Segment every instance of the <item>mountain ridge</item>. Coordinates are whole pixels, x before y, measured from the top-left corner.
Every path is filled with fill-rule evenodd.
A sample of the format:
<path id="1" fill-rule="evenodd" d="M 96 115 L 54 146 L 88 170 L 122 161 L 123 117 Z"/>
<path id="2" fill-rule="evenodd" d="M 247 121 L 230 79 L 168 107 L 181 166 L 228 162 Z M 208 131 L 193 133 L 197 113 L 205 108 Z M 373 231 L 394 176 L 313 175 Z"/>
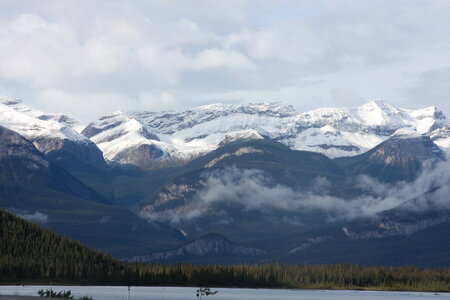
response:
<path id="1" fill-rule="evenodd" d="M 256 103 L 227 105 L 216 104 L 178 111 L 146 112 L 120 112 L 103 117 L 87 126 L 83 132 L 97 144 L 107 159 L 123 163 L 133 163 L 150 169 L 157 165 L 171 166 L 184 163 L 215 149 L 229 139 L 234 140 L 244 136 L 252 136 L 256 138 L 266 138 L 278 141 L 295 150 L 304 150 L 322 153 L 331 158 L 361 154 L 387 139 L 398 130 L 405 127 L 415 130 L 421 134 L 428 134 L 443 127 L 448 123 L 448 118 L 434 106 L 416 110 L 399 109 L 384 101 L 373 101 L 355 108 L 322 108 L 298 114 L 293 107 L 279 103 Z M 147 163 L 140 159 L 126 154 L 135 152 L 146 144 L 147 150 L 140 151 L 142 156 L 145 151 L 151 160 Z"/>
<path id="2" fill-rule="evenodd" d="M 322 153 L 331 158 L 359 155 L 386 140 L 398 130 L 406 128 L 431 137 L 443 149 L 450 149 L 449 119 L 434 106 L 413 110 L 398 108 L 384 101 L 372 101 L 354 108 L 320 108 L 306 112 L 297 112 L 293 106 L 277 102 L 237 104 L 211 104 L 194 108 L 156 112 L 146 111 L 117 112 L 102 117 L 84 127 L 75 120 L 66 115 L 53 113 L 46 113 L 30 108 L 17 99 L 0 97 L 0 124 L 21 134 L 32 141 L 41 152 L 48 153 L 61 150 L 70 153 L 81 160 L 105 169 L 105 160 L 121 164 L 133 164 L 145 169 L 155 169 L 182 165 L 195 158 L 212 151 L 227 142 L 244 138 L 271 139 L 282 143 L 294 150 L 303 150 Z"/>

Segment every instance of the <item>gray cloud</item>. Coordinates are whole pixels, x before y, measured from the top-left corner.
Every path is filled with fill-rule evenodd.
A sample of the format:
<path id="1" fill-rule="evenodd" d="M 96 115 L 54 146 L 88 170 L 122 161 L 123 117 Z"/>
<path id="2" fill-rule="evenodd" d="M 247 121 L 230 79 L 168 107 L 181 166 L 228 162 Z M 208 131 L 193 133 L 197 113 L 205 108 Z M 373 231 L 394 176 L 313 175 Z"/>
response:
<path id="1" fill-rule="evenodd" d="M 450 162 L 444 162 L 437 165 L 426 164 L 423 171 L 414 182 L 401 182 L 393 184 L 382 183 L 372 178 L 365 176 L 357 177 L 357 185 L 362 191 L 362 195 L 349 199 L 345 199 L 334 196 L 329 192 L 330 183 L 324 178 L 319 177 L 311 189 L 305 190 L 297 190 L 281 184 L 276 184 L 272 178 L 260 170 L 231 167 L 205 174 L 203 186 L 186 206 L 175 210 L 168 210 L 157 215 L 150 215 L 146 217 L 178 223 L 183 220 L 190 220 L 203 216 L 214 205 L 222 202 L 239 204 L 249 211 L 256 210 L 265 212 L 273 210 L 283 211 L 288 213 L 321 212 L 325 212 L 329 217 L 330 221 L 341 220 L 348 220 L 358 217 L 369 217 L 381 212 L 393 209 L 420 211 L 424 211 L 431 208 L 436 209 L 450 209 Z"/>
<path id="2" fill-rule="evenodd" d="M 289 102 L 302 110 L 325 106 L 356 105 L 368 100 L 381 99 L 406 107 L 436 105 L 450 113 L 450 90 L 443 85 L 450 78 L 447 70 L 450 66 L 450 51 L 447 46 L 450 40 L 450 3 L 443 1 L 362 1 L 350 0 L 328 1 L 274 1 L 242 0 L 215 2 L 213 6 L 210 1 L 80 1 L 63 3 L 47 0 L 37 2 L 18 1 L 0 3 L 0 93 L 20 98 L 44 110 L 67 112 L 84 121 L 115 110 L 176 108 L 220 101 L 241 102 L 260 100 L 276 100 Z"/>
<path id="3" fill-rule="evenodd" d="M 18 215 L 24 219 L 28 221 L 34 222 L 37 223 L 47 223 L 49 218 L 48 215 L 37 211 L 33 213 L 19 213 Z"/>

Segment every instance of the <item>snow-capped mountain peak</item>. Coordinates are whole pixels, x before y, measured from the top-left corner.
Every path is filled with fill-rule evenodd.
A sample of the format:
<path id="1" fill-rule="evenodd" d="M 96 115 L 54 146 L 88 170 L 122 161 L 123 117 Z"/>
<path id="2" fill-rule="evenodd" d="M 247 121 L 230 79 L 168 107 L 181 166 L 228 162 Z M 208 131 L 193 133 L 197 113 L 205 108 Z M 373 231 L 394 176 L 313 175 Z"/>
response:
<path id="1" fill-rule="evenodd" d="M 292 106 L 278 102 L 238 104 L 211 104 L 195 108 L 155 112 L 150 111 L 118 112 L 100 118 L 80 131 L 81 126 L 73 119 L 63 114 L 42 112 L 27 106 L 17 99 L 2 97 L 0 101 L 0 124 L 17 132 L 35 143 L 36 147 L 45 153 L 54 150 L 62 144 L 48 141 L 56 139 L 88 145 L 92 148 L 96 148 L 92 141 L 101 149 L 105 158 L 120 163 L 131 163 L 146 168 L 152 168 L 181 164 L 230 142 L 240 139 L 271 139 L 281 142 L 292 149 L 319 152 L 331 157 L 357 155 L 370 149 L 392 136 L 398 136 L 408 134 L 429 135 L 437 143 L 443 147 L 448 144 L 448 118 L 434 106 L 414 110 L 402 109 L 383 101 L 372 101 L 358 107 L 348 108 L 321 108 L 306 112 L 298 113 Z"/>
<path id="2" fill-rule="evenodd" d="M 449 121 L 446 125 L 431 132 L 429 135 L 432 141 L 449 153 L 450 153 L 450 123 Z"/>
<path id="3" fill-rule="evenodd" d="M 86 143 L 91 142 L 85 136 L 77 132 L 74 127 L 80 126 L 78 122 L 66 115 L 57 113 L 46 113 L 32 108 L 23 104 L 22 100 L 4 97 L 0 97 L 0 125 L 4 126 L 17 132 L 31 141 L 41 138 L 55 138 L 66 139 L 80 143 Z"/>
<path id="4" fill-rule="evenodd" d="M 20 100 L 3 97 L 0 97 L 0 125 L 16 132 L 33 143 L 36 148 L 42 153 L 47 154 L 56 151 L 65 150 L 57 153 L 64 155 L 69 154 L 83 162 L 102 168 L 106 167 L 104 159 L 101 152 L 95 144 L 88 138 L 77 131 L 81 126 L 77 121 L 64 114 L 56 113 L 45 113 L 23 104 Z"/>
<path id="5" fill-rule="evenodd" d="M 158 154 L 157 160 L 170 160 L 175 163 L 187 160 L 213 150 L 227 142 L 242 138 L 270 138 L 283 143 L 293 149 L 321 152 L 330 157 L 346 156 L 359 154 L 375 146 L 388 138 L 399 129 L 404 128 L 414 129 L 420 134 L 426 134 L 445 125 L 448 121 L 444 114 L 433 107 L 416 110 L 400 109 L 384 101 L 371 101 L 361 106 L 352 108 L 321 108 L 309 112 L 299 113 L 290 105 L 279 103 L 219 104 L 206 105 L 191 109 L 155 112 L 120 112 L 103 117 L 87 126 L 83 133 L 94 141 L 103 151 L 106 158 L 113 161 L 134 163 L 128 160 L 132 150 L 143 145 L 151 146 L 152 155 Z M 141 150 L 138 156 L 146 155 Z M 153 160 L 150 165 L 155 166 Z"/>

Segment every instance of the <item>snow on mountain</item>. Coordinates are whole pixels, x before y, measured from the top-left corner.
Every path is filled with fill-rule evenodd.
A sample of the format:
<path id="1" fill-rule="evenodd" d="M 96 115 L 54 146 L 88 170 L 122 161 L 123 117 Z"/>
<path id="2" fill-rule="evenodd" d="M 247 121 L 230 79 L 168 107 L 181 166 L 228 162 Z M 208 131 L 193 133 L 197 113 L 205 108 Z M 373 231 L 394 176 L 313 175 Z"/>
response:
<path id="1" fill-rule="evenodd" d="M 105 158 L 122 163 L 134 163 L 146 168 L 158 167 L 164 162 L 168 165 L 181 163 L 213 150 L 227 142 L 242 138 L 270 138 L 283 143 L 293 149 L 319 152 L 331 157 L 350 156 L 365 152 L 388 138 L 398 130 L 406 128 L 422 134 L 427 134 L 444 126 L 448 121 L 445 115 L 434 107 L 415 110 L 401 109 L 382 101 L 373 101 L 356 108 L 324 108 L 298 114 L 292 106 L 278 103 L 235 104 L 231 105 L 215 104 L 186 110 L 154 112 L 118 112 L 109 116 L 105 116 L 90 124 L 83 130 L 83 134 L 95 142 L 104 153 Z"/>
<path id="2" fill-rule="evenodd" d="M 79 123 L 66 115 L 57 113 L 45 113 L 27 106 L 23 104 L 20 100 L 2 97 L 0 97 L 0 125 L 16 132 L 33 143 L 36 148 L 41 152 L 46 154 L 54 151 L 63 149 L 65 153 L 69 153 L 81 161 L 103 168 L 106 167 L 102 153 L 94 143 L 86 137 L 74 129 L 82 126 Z"/>
<path id="3" fill-rule="evenodd" d="M 399 109 L 390 104 L 383 101 L 373 101 L 356 108 L 323 108 L 304 113 L 298 115 L 295 124 L 292 128 L 292 138 L 283 141 L 293 149 L 320 152 L 330 157 L 357 155 L 370 149 L 385 140 L 399 128 L 411 128 L 422 134 L 428 133 L 436 128 L 443 126 L 447 120 L 446 116 L 435 107 L 429 107 L 417 110 Z"/>
<path id="4" fill-rule="evenodd" d="M 0 125 L 1 125 L 15 131 L 28 139 L 32 141 L 41 138 L 55 138 L 68 139 L 77 142 L 89 142 L 89 139 L 75 130 L 74 127 L 79 126 L 78 122 L 66 115 L 57 113 L 45 113 L 27 106 L 23 104 L 21 100 L 2 97 L 0 97 Z"/>
<path id="5" fill-rule="evenodd" d="M 96 122 L 89 124 L 82 132 L 99 146 L 107 159 L 122 163 L 135 163 L 140 160 L 139 165 L 148 168 L 154 165 L 155 161 L 142 162 L 142 157 L 137 157 L 133 151 L 145 145 L 152 146 L 152 156 L 159 161 L 165 161 L 167 165 L 178 164 L 218 148 L 218 144 L 242 138 L 261 138 L 265 135 L 273 135 L 277 132 L 285 130 L 285 120 L 294 117 L 296 113 L 292 107 L 275 103 L 267 104 L 241 105 L 222 105 L 218 104 L 203 106 L 198 108 L 181 111 L 147 112 L 118 112 L 109 116 L 102 117 Z M 129 159 L 133 156 L 134 161 Z"/>
<path id="6" fill-rule="evenodd" d="M 429 134 L 430 137 L 433 142 L 442 148 L 446 151 L 450 153 L 450 122 L 444 126 L 433 131 Z"/>

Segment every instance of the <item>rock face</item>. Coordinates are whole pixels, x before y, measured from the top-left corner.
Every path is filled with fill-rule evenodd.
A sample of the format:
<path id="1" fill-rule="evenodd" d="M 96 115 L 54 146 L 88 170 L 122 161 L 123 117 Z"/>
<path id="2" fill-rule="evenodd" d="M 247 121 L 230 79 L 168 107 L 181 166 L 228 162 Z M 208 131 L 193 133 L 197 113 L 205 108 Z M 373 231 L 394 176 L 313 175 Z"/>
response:
<path id="1" fill-rule="evenodd" d="M 0 126 L 0 173 L 2 192 L 0 195 L 0 202 L 5 201 L 8 203 L 11 201 L 28 202 L 31 194 L 39 193 L 43 191 L 52 190 L 63 192 L 73 196 L 98 202 L 106 202 L 106 200 L 99 195 L 93 190 L 83 184 L 63 169 L 53 164 L 46 159 L 42 153 L 38 151 L 32 143 L 17 133 L 13 131 Z"/>
<path id="2" fill-rule="evenodd" d="M 368 152 L 357 156 L 335 159 L 336 163 L 348 171 L 351 175 L 362 174 L 371 176 L 383 182 L 392 182 L 404 180 L 410 181 L 416 177 L 422 168 L 424 163 L 435 163 L 446 160 L 445 154 L 427 135 L 420 135 L 415 133 L 411 134 L 397 134 Z"/>
<path id="3" fill-rule="evenodd" d="M 348 263 L 387 265 L 398 266 L 412 264 L 419 266 L 450 266 L 450 261 L 447 254 L 450 246 L 449 232 L 450 224 L 449 211 L 442 210 L 438 212 L 418 212 L 397 210 L 380 213 L 376 216 L 352 221 L 342 226 L 337 224 L 334 228 L 300 238 L 296 245 L 285 252 L 284 261 L 292 263 L 330 263 L 336 261 Z"/>
<path id="4" fill-rule="evenodd" d="M 23 104 L 19 99 L 0 98 L 0 125 L 4 126 L 18 133 L 34 143 L 37 149 L 43 153 L 47 154 L 58 151 L 72 155 L 81 161 L 100 168 L 106 167 L 102 153 L 94 143 L 74 129 L 81 126 L 74 120 L 66 115 L 54 113 L 45 113 L 31 108 Z"/>
<path id="5" fill-rule="evenodd" d="M 281 142 L 292 149 L 319 152 L 331 158 L 356 155 L 363 153 L 389 138 L 393 133 L 402 128 L 410 128 L 421 134 L 426 134 L 444 126 L 448 121 L 445 115 L 434 107 L 415 110 L 400 109 L 381 101 L 373 101 L 359 107 L 346 109 L 340 108 L 326 108 L 298 114 L 292 106 L 275 103 L 263 103 L 232 105 L 215 104 L 181 111 L 143 112 L 120 112 L 104 117 L 90 124 L 83 130 L 83 134 L 92 139 L 103 152 L 106 159 L 122 163 L 131 163 L 150 169 L 163 165 L 178 165 L 209 152 L 230 141 L 245 138 L 266 138 Z"/>
<path id="6" fill-rule="evenodd" d="M 403 138 L 393 137 L 376 149 L 369 157 L 370 161 L 374 163 L 387 164 L 405 163 L 412 160 L 417 160 L 424 161 L 430 159 L 434 159 L 445 160 L 445 156 L 442 150 L 435 144 L 432 141 L 428 136 L 421 136 L 419 137 L 411 137 Z"/>
<path id="7" fill-rule="evenodd" d="M 361 240 L 380 239 L 395 236 L 408 236 L 417 232 L 443 223 L 450 222 L 450 215 L 443 215 L 437 217 L 420 220 L 400 220 L 384 218 L 375 219 L 360 227 L 354 226 L 355 228 L 345 226 L 341 229 L 350 240 Z"/>
<path id="8" fill-rule="evenodd" d="M 7 160 L 13 157 L 13 158 L 23 160 L 28 160 L 31 167 L 39 169 L 45 168 L 49 168 L 49 162 L 43 158 L 42 154 L 27 140 L 18 134 L 10 130 L 0 126 L 0 159 L 5 159 Z"/>
<path id="9" fill-rule="evenodd" d="M 239 246 L 231 242 L 223 236 L 216 234 L 209 234 L 174 250 L 149 254 L 150 255 L 136 256 L 131 258 L 128 260 L 135 262 L 151 262 L 169 260 L 173 261 L 179 259 L 185 259 L 191 257 L 222 256 L 242 256 L 240 257 L 258 256 L 263 255 L 264 251 L 254 248 L 250 248 Z"/>
<path id="10" fill-rule="evenodd" d="M 33 141 L 33 143 L 39 151 L 45 154 L 52 154 L 52 157 L 62 155 L 63 153 L 74 156 L 77 159 L 92 166 L 102 169 L 105 169 L 107 166 L 102 153 L 99 149 L 93 142 L 79 143 L 75 141 L 68 139 L 62 139 L 58 137 L 53 138 L 47 137 L 42 137 L 44 138 L 39 138 Z"/>

